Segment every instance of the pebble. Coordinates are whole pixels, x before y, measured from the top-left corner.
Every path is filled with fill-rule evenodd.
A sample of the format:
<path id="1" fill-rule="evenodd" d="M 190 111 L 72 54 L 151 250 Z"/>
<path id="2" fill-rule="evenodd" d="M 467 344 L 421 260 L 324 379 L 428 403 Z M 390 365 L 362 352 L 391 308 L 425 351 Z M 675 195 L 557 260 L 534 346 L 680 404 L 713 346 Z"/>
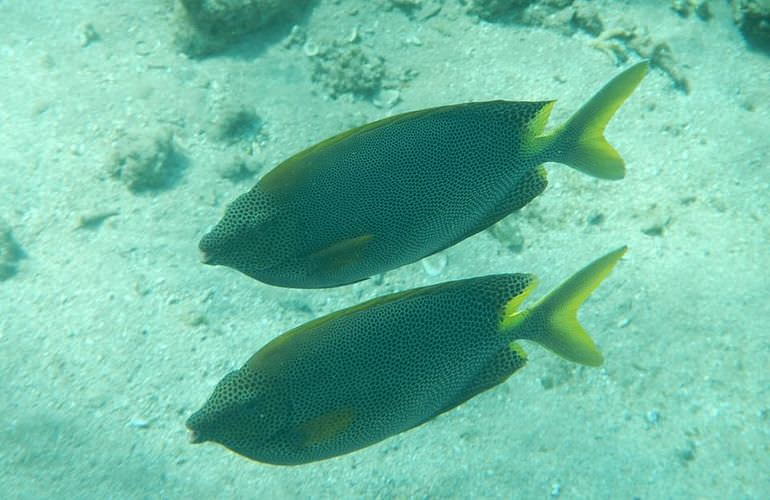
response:
<path id="1" fill-rule="evenodd" d="M 148 420 L 141 418 L 134 418 L 130 420 L 129 425 L 132 427 L 140 429 L 144 429 L 149 428 L 150 423 Z"/>
<path id="2" fill-rule="evenodd" d="M 661 416 L 658 410 L 652 410 L 646 413 L 645 417 L 646 421 L 651 424 L 655 424 L 659 423 Z"/>
<path id="3" fill-rule="evenodd" d="M 76 37 L 77 36 L 78 44 L 82 47 L 86 47 L 92 43 L 100 40 L 100 36 L 93 25 L 92 23 L 86 22 L 78 26 Z"/>
<path id="4" fill-rule="evenodd" d="M 439 275 L 443 272 L 447 265 L 448 261 L 446 255 L 442 254 L 438 254 L 423 259 L 420 261 L 424 271 L 428 276 L 434 277 Z"/>
<path id="5" fill-rule="evenodd" d="M 303 46 L 303 51 L 307 57 L 313 57 L 317 56 L 320 52 L 320 47 L 314 42 L 307 40 Z"/>
<path id="6" fill-rule="evenodd" d="M 400 100 L 400 91 L 396 89 L 384 89 L 386 90 L 381 90 L 373 102 L 374 105 L 380 108 L 391 108 L 397 104 Z"/>

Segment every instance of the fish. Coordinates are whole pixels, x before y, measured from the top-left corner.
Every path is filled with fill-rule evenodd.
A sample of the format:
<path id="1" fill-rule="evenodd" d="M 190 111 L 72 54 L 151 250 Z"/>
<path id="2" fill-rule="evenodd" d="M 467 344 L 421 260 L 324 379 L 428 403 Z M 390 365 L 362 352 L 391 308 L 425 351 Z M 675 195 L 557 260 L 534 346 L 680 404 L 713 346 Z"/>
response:
<path id="1" fill-rule="evenodd" d="M 420 425 L 503 382 L 526 364 L 527 354 L 517 340 L 534 341 L 567 360 L 589 366 L 601 366 L 604 357 L 576 317 L 580 306 L 610 273 L 627 249 L 623 246 L 589 264 L 529 308 L 521 309 L 521 305 L 538 284 L 537 276 L 521 273 L 491 275 L 442 283 L 379 297 L 316 319 L 280 335 L 259 349 L 240 369 L 230 372 L 219 382 L 203 406 L 187 419 L 191 443 L 215 442 L 247 458 L 267 464 L 296 465 L 327 459 L 359 450 Z"/>
<path id="2" fill-rule="evenodd" d="M 341 133 L 292 156 L 264 175 L 252 189 L 236 198 L 226 209 L 222 219 L 198 242 L 203 263 L 230 267 L 269 285 L 294 288 L 326 288 L 351 284 L 414 262 L 452 246 L 527 205 L 547 187 L 546 162 L 562 163 L 600 179 L 622 179 L 626 168 L 620 154 L 604 139 L 604 129 L 616 111 L 637 87 L 649 69 L 648 61 L 641 61 L 614 77 L 567 121 L 546 134 L 544 130 L 555 101 L 519 102 L 499 100 L 458 104 L 403 113 Z"/>

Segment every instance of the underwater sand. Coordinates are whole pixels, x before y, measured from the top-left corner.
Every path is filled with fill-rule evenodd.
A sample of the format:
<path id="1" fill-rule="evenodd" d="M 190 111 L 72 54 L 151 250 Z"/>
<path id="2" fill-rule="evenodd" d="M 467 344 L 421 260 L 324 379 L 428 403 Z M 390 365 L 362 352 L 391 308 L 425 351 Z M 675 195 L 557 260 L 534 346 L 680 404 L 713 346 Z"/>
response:
<path id="1" fill-rule="evenodd" d="M 712 1 L 713 19 L 679 18 L 666 1 L 596 2 L 609 22 L 623 18 L 667 42 L 692 91 L 685 95 L 661 69 L 654 68 L 607 128 L 607 137 L 627 161 L 628 176 L 620 182 L 599 181 L 561 165 L 549 165 L 550 186 L 535 202 L 501 222 L 503 234 L 520 232 L 524 248 L 518 253 L 486 230 L 435 257 L 353 286 L 317 291 L 272 288 L 228 269 L 201 265 L 196 243 L 229 202 L 281 159 L 334 133 L 393 113 L 443 104 L 499 98 L 513 100 L 559 99 L 550 123 L 558 124 L 620 69 L 611 56 L 593 46 L 590 34 L 562 35 L 558 30 L 476 21 L 451 0 L 438 15 L 420 21 L 378 2 L 321 0 L 299 24 L 315 44 L 347 39 L 356 26 L 365 49 L 382 57 L 392 76 L 411 70 L 419 73 L 399 88 L 400 100 L 394 107 L 347 95 L 332 100 L 312 77 L 313 63 L 300 46 L 285 47 L 288 28 L 277 29 L 210 58 L 195 60 L 180 55 L 174 44 L 171 2 L 27 2 L 0 1 L 0 213 L 25 253 L 14 276 L 0 283 L 0 498 L 435 498 L 770 498 L 770 57 L 747 48 L 724 1 Z M 189 445 L 184 420 L 204 402 L 218 380 L 276 335 L 312 318 L 384 293 L 446 280 L 502 272 L 534 272 L 541 278 L 538 297 L 593 259 L 625 243 L 629 254 L 582 309 L 581 320 L 604 352 L 606 363 L 598 369 L 577 366 L 529 343 L 530 364 L 505 383 L 422 426 L 347 456 L 297 467 L 276 467 L 249 461 L 215 444 Z M 184 168 L 167 188 L 136 194 L 107 173 L 119 142 L 128 134 L 170 129 Z M 252 105 L 263 121 L 259 144 L 222 144 L 206 134 L 222 101 Z M 222 177 L 216 165 L 250 153 L 265 163 L 257 177 L 236 183 Z M 83 219 L 115 212 L 105 221 L 81 227 Z M 89 22 L 100 38 L 86 43 Z"/>

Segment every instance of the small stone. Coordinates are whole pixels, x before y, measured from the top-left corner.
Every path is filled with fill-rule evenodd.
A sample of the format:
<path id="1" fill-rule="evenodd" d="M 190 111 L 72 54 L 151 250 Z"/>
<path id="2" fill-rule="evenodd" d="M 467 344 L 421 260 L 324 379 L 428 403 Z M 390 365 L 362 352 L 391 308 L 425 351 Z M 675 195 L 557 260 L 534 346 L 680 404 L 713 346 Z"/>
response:
<path id="1" fill-rule="evenodd" d="M 701 20 L 705 21 L 710 20 L 713 16 L 708 1 L 700 1 L 695 8 L 695 13 Z"/>
<path id="2" fill-rule="evenodd" d="M 386 89 L 380 91 L 373 101 L 374 105 L 380 108 L 391 108 L 395 106 L 400 100 L 400 91 L 396 89 Z"/>
<path id="3" fill-rule="evenodd" d="M 650 225 L 646 226 L 641 229 L 641 232 L 649 236 L 662 236 L 665 228 L 668 223 L 669 219 L 665 219 L 667 220 L 662 220 L 654 223 Z"/>
<path id="4" fill-rule="evenodd" d="M 194 311 L 187 311 L 184 316 L 184 321 L 188 326 L 192 327 L 196 327 L 208 325 L 209 323 L 208 319 L 206 315 L 202 313 Z"/>
<path id="5" fill-rule="evenodd" d="M 598 225 L 605 221 L 605 216 L 601 213 L 595 213 L 593 214 L 592 214 L 588 217 L 587 222 L 590 225 Z"/>
<path id="6" fill-rule="evenodd" d="M 313 310 L 309 303 L 303 300 L 299 299 L 289 299 L 278 302 L 285 309 L 290 311 L 297 312 L 308 315 L 313 315 Z"/>
<path id="7" fill-rule="evenodd" d="M 707 0 L 672 0 L 671 8 L 678 14 L 683 17 L 688 17 L 693 11 L 699 19 L 706 21 L 712 18 L 712 16 L 709 5 Z"/>
<path id="8" fill-rule="evenodd" d="M 395 7 L 407 10 L 413 9 L 421 6 L 421 0 L 390 0 L 390 3 Z"/>
<path id="9" fill-rule="evenodd" d="M 78 26 L 77 35 L 78 42 L 81 47 L 86 47 L 91 44 L 101 39 L 100 35 L 96 30 L 93 24 L 87 22 L 82 24 Z"/>
<path id="10" fill-rule="evenodd" d="M 671 224 L 672 220 L 671 216 L 666 213 L 663 208 L 656 205 L 653 205 L 648 208 L 646 213 L 642 216 L 644 221 L 642 225 L 641 232 L 646 235 L 651 236 L 662 236 L 666 228 Z"/>
<path id="11" fill-rule="evenodd" d="M 16 274 L 18 269 L 18 263 L 25 255 L 22 249 L 13 236 L 11 227 L 0 217 L 0 281 L 7 280 Z"/>
<path id="12" fill-rule="evenodd" d="M 252 178 L 261 170 L 262 166 L 260 162 L 250 156 L 235 155 L 231 161 L 222 163 L 218 168 L 218 172 L 220 176 L 234 183 L 241 182 Z"/>
<path id="13" fill-rule="evenodd" d="M 484 20 L 493 20 L 511 13 L 516 10 L 521 10 L 533 1 L 531 0 L 471 0 L 469 4 L 468 11 L 470 14 L 475 15 Z"/>
<path id="14" fill-rule="evenodd" d="M 406 45 L 421 46 L 422 46 L 422 42 L 420 38 L 416 35 L 410 35 L 406 37 L 405 37 L 403 41 Z"/>
<path id="15" fill-rule="evenodd" d="M 671 8 L 678 14 L 683 17 L 688 17 L 690 13 L 690 0 L 672 0 Z"/>
<path id="16" fill-rule="evenodd" d="M 540 382 L 543 388 L 547 390 L 560 386 L 571 380 L 574 374 L 571 368 L 566 365 L 557 365 L 557 366 L 541 377 Z"/>
<path id="17" fill-rule="evenodd" d="M 132 427 L 140 429 L 145 429 L 149 428 L 150 424 L 151 423 L 147 420 L 142 418 L 134 418 L 130 420 L 129 425 Z"/>
<path id="18" fill-rule="evenodd" d="M 677 450 L 676 454 L 681 461 L 685 464 L 694 460 L 696 456 L 696 446 L 695 442 L 688 439 L 684 447 Z"/>
<path id="19" fill-rule="evenodd" d="M 309 57 L 313 57 L 317 56 L 320 52 L 320 47 L 314 42 L 308 39 L 303 45 L 303 51 L 305 55 Z"/>
<path id="20" fill-rule="evenodd" d="M 523 251 L 525 241 L 517 220 L 515 216 L 508 216 L 500 221 L 489 229 L 490 234 L 501 243 L 510 251 L 514 253 L 519 253 Z"/>
<path id="21" fill-rule="evenodd" d="M 358 26 L 355 26 L 351 31 L 349 35 L 348 36 L 347 41 L 350 43 L 355 43 L 359 41 L 360 41 L 360 35 Z"/>
<path id="22" fill-rule="evenodd" d="M 645 416 L 645 420 L 650 424 L 654 425 L 659 423 L 661 416 L 661 414 L 656 410 L 650 410 Z"/>
<path id="23" fill-rule="evenodd" d="M 425 258 L 420 261 L 424 271 L 429 276 L 434 277 L 440 275 L 445 269 L 448 263 L 448 259 L 446 255 L 442 253 L 440 253 Z"/>
<path id="24" fill-rule="evenodd" d="M 291 30 L 288 36 L 283 43 L 284 48 L 291 48 L 295 46 L 301 46 L 305 44 L 307 37 L 306 33 L 302 27 L 298 25 L 294 25 Z"/>
<path id="25" fill-rule="evenodd" d="M 99 228 L 106 220 L 119 214 L 117 211 L 105 211 L 103 212 L 98 212 L 80 216 L 78 222 L 76 229 L 81 229 L 94 230 Z"/>

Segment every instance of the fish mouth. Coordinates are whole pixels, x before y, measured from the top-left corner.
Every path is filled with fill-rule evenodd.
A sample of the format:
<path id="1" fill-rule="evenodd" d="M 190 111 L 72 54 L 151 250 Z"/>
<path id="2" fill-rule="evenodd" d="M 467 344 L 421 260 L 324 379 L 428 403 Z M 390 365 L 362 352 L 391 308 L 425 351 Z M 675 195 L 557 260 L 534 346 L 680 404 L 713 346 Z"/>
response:
<path id="1" fill-rule="evenodd" d="M 185 424 L 188 430 L 188 439 L 191 444 L 198 444 L 209 440 L 206 438 L 198 427 L 199 422 L 196 422 L 196 420 L 200 420 L 199 413 L 201 412 L 196 412 L 188 418 Z"/>
<path id="2" fill-rule="evenodd" d="M 199 257 L 200 261 L 204 264 L 210 265 L 214 265 L 218 264 L 215 258 L 215 253 L 216 247 L 213 243 L 210 230 L 200 241 L 198 245 Z"/>
<path id="3" fill-rule="evenodd" d="M 204 250 L 199 250 L 199 254 L 200 262 L 207 265 L 216 265 L 217 263 L 212 253 L 208 252 Z"/>
<path id="4" fill-rule="evenodd" d="M 216 239 L 213 234 L 217 226 L 215 225 L 208 228 L 198 243 L 199 256 L 200 260 L 203 264 L 214 265 L 216 264 L 213 250 L 217 249 Z"/>
<path id="5" fill-rule="evenodd" d="M 193 444 L 198 444 L 206 441 L 198 431 L 191 429 L 188 432 L 188 438 L 190 443 Z"/>

